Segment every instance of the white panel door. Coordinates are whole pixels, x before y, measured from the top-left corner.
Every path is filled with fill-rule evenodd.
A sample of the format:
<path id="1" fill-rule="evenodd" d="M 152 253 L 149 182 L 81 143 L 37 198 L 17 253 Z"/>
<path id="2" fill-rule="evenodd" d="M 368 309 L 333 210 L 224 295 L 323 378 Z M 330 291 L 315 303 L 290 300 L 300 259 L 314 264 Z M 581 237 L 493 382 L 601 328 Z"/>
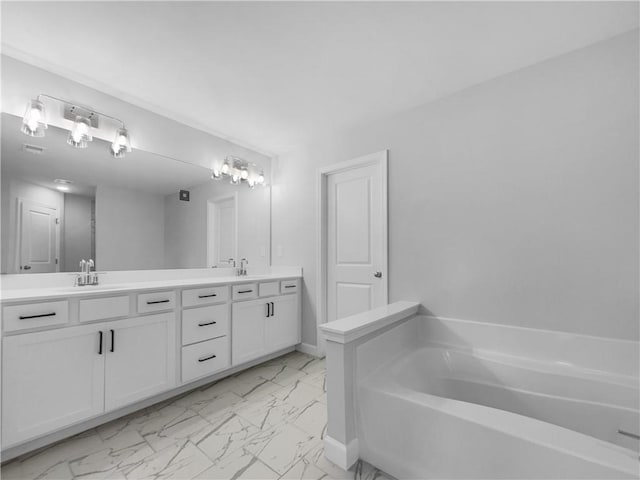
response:
<path id="1" fill-rule="evenodd" d="M 175 357 L 176 353 L 175 334 L 175 313 L 172 312 L 100 324 L 105 333 L 105 351 L 106 355 L 105 378 L 105 403 L 107 411 L 153 395 L 175 386 Z"/>
<path id="2" fill-rule="evenodd" d="M 20 203 L 20 273 L 45 273 L 57 271 L 57 224 L 58 212 L 56 207 L 44 205 L 24 198 Z"/>
<path id="3" fill-rule="evenodd" d="M 4 447 L 48 433 L 102 413 L 104 408 L 104 371 L 105 353 L 104 344 L 100 345 L 100 325 L 88 325 L 41 332 L 24 334 L 3 338 L 2 413 L 2 442 Z"/>
<path id="4" fill-rule="evenodd" d="M 298 312 L 298 295 L 285 295 L 268 299 L 271 303 L 269 314 L 265 322 L 265 340 L 267 353 L 269 353 L 300 343 L 300 324 Z"/>
<path id="5" fill-rule="evenodd" d="M 258 357 L 264 354 L 266 350 L 265 341 L 265 322 L 268 311 L 267 300 L 254 300 L 250 301 L 237 302 L 232 304 L 232 332 L 231 336 L 232 344 L 232 365 L 240 364 Z"/>
<path id="6" fill-rule="evenodd" d="M 387 304 L 386 271 L 386 227 L 385 182 L 380 164 L 369 164 L 344 171 L 328 174 L 327 182 L 327 322 L 338 319 Z"/>

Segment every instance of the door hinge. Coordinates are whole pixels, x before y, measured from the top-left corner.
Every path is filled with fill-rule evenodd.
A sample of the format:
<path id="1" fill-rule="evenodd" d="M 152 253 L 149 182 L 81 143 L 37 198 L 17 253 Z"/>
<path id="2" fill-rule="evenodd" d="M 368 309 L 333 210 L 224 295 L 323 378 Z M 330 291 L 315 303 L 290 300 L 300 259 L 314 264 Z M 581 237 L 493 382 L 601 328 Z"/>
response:
<path id="1" fill-rule="evenodd" d="M 55 259 L 55 263 L 57 266 L 58 262 L 58 258 Z"/>

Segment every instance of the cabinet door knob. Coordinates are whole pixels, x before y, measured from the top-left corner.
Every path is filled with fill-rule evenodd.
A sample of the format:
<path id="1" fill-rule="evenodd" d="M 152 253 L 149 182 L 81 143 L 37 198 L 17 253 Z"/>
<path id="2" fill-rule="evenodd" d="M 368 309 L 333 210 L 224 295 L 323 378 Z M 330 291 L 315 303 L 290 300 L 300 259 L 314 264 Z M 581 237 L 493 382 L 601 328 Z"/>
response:
<path id="1" fill-rule="evenodd" d="M 374 273 L 374 277 L 379 278 L 383 277 L 382 276 L 382 272 L 380 271 L 378 271 Z"/>

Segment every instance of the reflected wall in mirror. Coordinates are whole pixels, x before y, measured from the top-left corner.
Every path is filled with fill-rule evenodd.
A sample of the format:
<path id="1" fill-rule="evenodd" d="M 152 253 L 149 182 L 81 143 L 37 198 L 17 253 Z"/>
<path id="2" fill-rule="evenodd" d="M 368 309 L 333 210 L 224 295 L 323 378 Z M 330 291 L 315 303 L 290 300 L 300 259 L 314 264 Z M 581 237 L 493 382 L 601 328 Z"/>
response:
<path id="1" fill-rule="evenodd" d="M 246 185 L 235 186 L 225 182 L 211 180 L 211 171 L 204 167 L 138 150 L 118 160 L 109 154 L 109 143 L 95 138 L 87 149 L 75 149 L 66 144 L 66 130 L 50 126 L 43 138 L 27 137 L 20 132 L 21 118 L 2 113 L 2 199 L 2 237 L 1 268 L 4 273 L 76 272 L 81 259 L 94 258 L 97 271 L 228 266 L 228 258 L 246 257 L 254 268 L 264 269 L 270 265 L 270 186 L 249 189 Z M 182 189 L 190 191 L 189 201 L 181 201 L 178 192 Z M 260 165 L 269 179 L 270 164 Z"/>

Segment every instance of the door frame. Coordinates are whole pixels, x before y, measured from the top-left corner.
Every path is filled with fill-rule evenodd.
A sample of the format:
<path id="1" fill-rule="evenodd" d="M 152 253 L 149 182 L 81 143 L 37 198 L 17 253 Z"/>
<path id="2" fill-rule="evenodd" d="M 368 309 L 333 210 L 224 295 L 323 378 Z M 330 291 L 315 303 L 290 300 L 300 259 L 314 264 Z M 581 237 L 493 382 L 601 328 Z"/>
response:
<path id="1" fill-rule="evenodd" d="M 206 254 L 207 268 L 214 268 L 213 259 L 214 261 L 215 256 L 211 246 L 214 235 L 212 230 L 214 226 L 214 216 L 216 208 L 216 204 L 222 201 L 232 199 L 234 202 L 234 226 L 235 230 L 234 234 L 235 238 L 234 250 L 234 254 L 233 258 L 237 261 L 238 243 L 238 192 L 234 192 L 222 195 L 221 195 L 207 199 L 206 224 Z"/>
<path id="2" fill-rule="evenodd" d="M 383 258 L 381 262 L 381 266 L 384 272 L 382 290 L 383 288 L 384 303 L 388 303 L 388 170 L 388 156 L 389 150 L 380 151 L 328 166 L 319 168 L 317 176 L 317 230 L 319 234 L 317 250 L 316 295 L 317 306 L 316 310 L 317 352 L 320 356 L 325 356 L 325 343 L 318 327 L 327 321 L 327 247 L 328 243 L 327 236 L 328 232 L 327 195 L 327 180 L 330 175 L 366 166 L 376 166 L 380 169 L 382 186 L 383 219 L 382 223 L 383 233 Z"/>

